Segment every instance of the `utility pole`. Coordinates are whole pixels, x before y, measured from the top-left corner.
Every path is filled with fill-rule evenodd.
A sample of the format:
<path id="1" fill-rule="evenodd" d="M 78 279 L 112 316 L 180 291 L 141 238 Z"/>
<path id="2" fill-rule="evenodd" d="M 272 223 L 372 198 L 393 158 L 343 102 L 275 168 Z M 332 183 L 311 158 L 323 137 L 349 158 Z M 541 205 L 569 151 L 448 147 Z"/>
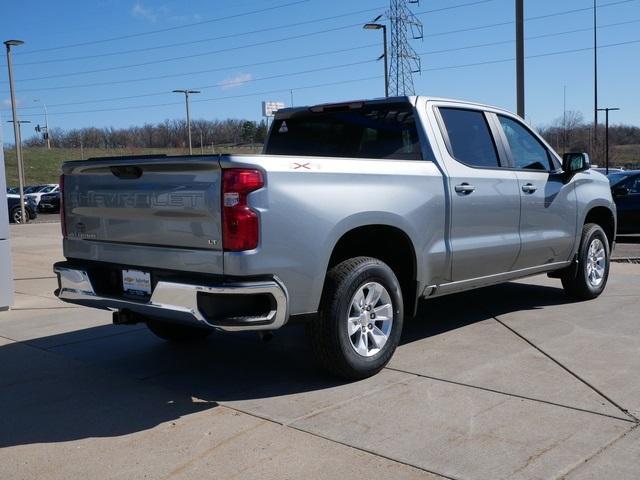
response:
<path id="1" fill-rule="evenodd" d="M 44 109 L 45 119 L 45 136 L 47 148 L 49 150 L 51 149 L 49 128 L 48 119 L 48 112 L 47 108 L 46 103 L 42 101 L 39 99 L 34 99 L 34 102 L 37 102 L 42 103 Z"/>
<path id="2" fill-rule="evenodd" d="M 383 34 L 383 54 L 377 60 L 384 59 L 384 87 L 385 97 L 389 97 L 389 83 L 388 60 L 387 35 L 387 29 L 386 24 L 376 23 L 382 16 L 381 14 L 370 23 L 366 23 L 363 27 L 363 29 L 368 30 L 382 30 Z"/>
<path id="3" fill-rule="evenodd" d="M 594 66 L 594 121 L 592 143 L 592 157 L 597 158 L 595 154 L 598 148 L 598 69 L 597 46 L 597 0 L 593 0 L 593 34 Z"/>
<path id="4" fill-rule="evenodd" d="M 524 0 L 515 0 L 516 26 L 516 81 L 517 103 L 517 113 L 521 118 L 525 119 L 525 83 L 524 76 L 525 72 L 524 61 Z"/>
<path id="5" fill-rule="evenodd" d="M 203 133 L 201 129 L 200 132 L 200 146 L 201 154 L 204 154 L 203 139 Z"/>
<path id="6" fill-rule="evenodd" d="M 23 223 L 26 221 L 26 215 L 24 201 L 24 178 L 23 165 L 22 150 L 20 130 L 20 126 L 18 118 L 15 97 L 15 93 L 13 77 L 13 68 L 11 50 L 11 46 L 19 46 L 23 44 L 23 41 L 14 39 L 5 41 L 8 70 L 10 93 L 14 131 L 14 137 L 16 152 L 16 156 L 18 168 L 20 205 L 21 216 Z"/>
<path id="7" fill-rule="evenodd" d="M 567 152 L 567 133 L 566 112 L 567 114 L 566 105 L 566 88 L 567 90 L 566 84 L 563 89 L 563 154 Z"/>
<path id="8" fill-rule="evenodd" d="M 191 129 L 190 115 L 189 106 L 189 94 L 197 94 L 202 92 L 195 90 L 181 89 L 177 89 L 172 91 L 174 93 L 183 93 L 185 96 L 186 114 L 188 135 L 189 155 L 193 154 L 192 150 Z"/>
<path id="9" fill-rule="evenodd" d="M 602 108 L 595 111 L 605 111 L 605 174 L 608 175 L 609 171 L 609 111 L 617 111 L 621 108 Z"/>

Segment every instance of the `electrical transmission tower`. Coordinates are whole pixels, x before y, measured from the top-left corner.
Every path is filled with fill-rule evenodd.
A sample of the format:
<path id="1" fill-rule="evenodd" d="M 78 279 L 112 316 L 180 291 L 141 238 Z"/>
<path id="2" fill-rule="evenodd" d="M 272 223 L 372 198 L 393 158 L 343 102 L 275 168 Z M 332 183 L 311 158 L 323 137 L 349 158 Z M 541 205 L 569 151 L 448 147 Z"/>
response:
<path id="1" fill-rule="evenodd" d="M 389 94 L 392 96 L 415 95 L 413 79 L 413 74 L 421 72 L 421 59 L 409 43 L 409 39 L 423 39 L 423 28 L 422 24 L 409 8 L 409 4 L 418 4 L 420 0 L 390 0 L 390 8 L 387 14 L 391 27 L 391 37 L 389 83 Z"/>

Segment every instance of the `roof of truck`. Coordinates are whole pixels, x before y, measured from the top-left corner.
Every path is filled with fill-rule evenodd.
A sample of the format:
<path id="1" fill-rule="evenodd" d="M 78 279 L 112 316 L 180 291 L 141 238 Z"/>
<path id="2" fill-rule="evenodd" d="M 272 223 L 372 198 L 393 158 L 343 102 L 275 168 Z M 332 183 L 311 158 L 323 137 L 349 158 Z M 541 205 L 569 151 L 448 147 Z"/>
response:
<path id="1" fill-rule="evenodd" d="M 417 95 L 415 96 L 406 96 L 384 97 L 369 99 L 359 99 L 335 102 L 313 105 L 309 105 L 294 107 L 289 107 L 276 111 L 276 116 L 285 115 L 290 115 L 294 113 L 327 107 L 334 107 L 346 105 L 385 103 L 399 103 L 406 102 L 414 104 L 419 100 L 430 102 L 443 102 L 460 103 L 512 113 L 505 109 L 495 106 L 467 100 L 455 99 L 442 97 L 426 96 Z"/>

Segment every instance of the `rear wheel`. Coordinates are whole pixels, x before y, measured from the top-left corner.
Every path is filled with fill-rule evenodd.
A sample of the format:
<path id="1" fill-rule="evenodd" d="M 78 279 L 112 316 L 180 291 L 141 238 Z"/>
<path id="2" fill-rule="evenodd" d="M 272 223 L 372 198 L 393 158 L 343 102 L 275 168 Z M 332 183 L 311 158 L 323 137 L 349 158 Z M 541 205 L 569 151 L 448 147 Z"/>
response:
<path id="1" fill-rule="evenodd" d="M 579 300 L 586 300 L 595 298 L 603 292 L 608 279 L 610 260 L 609 244 L 604 230 L 598 224 L 584 224 L 581 241 L 577 256 L 577 266 L 561 277 L 563 287 L 568 296 Z"/>
<path id="2" fill-rule="evenodd" d="M 148 320 L 146 324 L 150 331 L 160 338 L 168 341 L 177 343 L 190 342 L 201 340 L 209 336 L 213 330 L 189 326 L 185 325 L 177 324 L 154 320 Z"/>
<path id="3" fill-rule="evenodd" d="M 318 318 L 308 324 L 307 329 L 315 356 L 321 366 L 338 376 L 350 379 L 359 379 L 368 377 L 377 373 L 389 362 L 399 342 L 403 323 L 403 301 L 399 283 L 394 273 L 385 263 L 371 257 L 357 257 L 345 261 L 332 268 L 328 273 L 324 293 Z"/>

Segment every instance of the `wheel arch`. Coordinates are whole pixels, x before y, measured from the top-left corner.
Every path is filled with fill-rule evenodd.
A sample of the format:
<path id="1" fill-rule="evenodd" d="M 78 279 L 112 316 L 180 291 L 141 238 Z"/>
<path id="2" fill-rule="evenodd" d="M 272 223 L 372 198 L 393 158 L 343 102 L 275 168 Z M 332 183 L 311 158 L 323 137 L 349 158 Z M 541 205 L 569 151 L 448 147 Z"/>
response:
<path id="1" fill-rule="evenodd" d="M 584 219 L 583 224 L 592 223 L 599 225 L 604 231 L 608 240 L 610 250 L 612 249 L 615 241 L 616 229 L 616 219 L 615 214 L 609 207 L 600 205 L 596 206 L 592 206 L 587 212 Z"/>
<path id="2" fill-rule="evenodd" d="M 342 234 L 333 247 L 327 266 L 327 271 L 346 259 L 359 256 L 369 256 L 380 260 L 387 264 L 394 272 L 402 288 L 405 316 L 413 316 L 416 310 L 418 294 L 418 266 L 415 246 L 411 238 L 403 229 L 393 225 L 385 224 L 368 224 L 354 227 Z"/>

